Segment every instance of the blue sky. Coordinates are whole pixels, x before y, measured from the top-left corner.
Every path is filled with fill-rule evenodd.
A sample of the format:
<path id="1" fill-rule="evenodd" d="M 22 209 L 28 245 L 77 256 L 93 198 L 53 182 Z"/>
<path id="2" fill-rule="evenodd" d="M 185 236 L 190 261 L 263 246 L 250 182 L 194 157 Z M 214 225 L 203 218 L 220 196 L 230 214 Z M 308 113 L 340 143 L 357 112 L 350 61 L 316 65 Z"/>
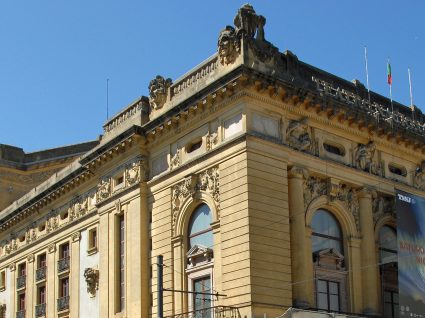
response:
<path id="1" fill-rule="evenodd" d="M 219 31 L 227 25 L 232 25 L 234 16 L 244 1 L 225 0 L 205 1 L 169 1 L 53 0 L 25 1 L 0 1 L 0 143 L 22 147 L 26 152 L 96 139 L 102 132 L 102 126 L 106 119 L 106 79 L 109 78 L 109 111 L 112 115 L 140 96 L 148 94 L 148 82 L 158 74 L 175 79 L 214 53 Z M 425 24 L 423 19 L 425 0 L 397 1 L 341 1 L 335 0 L 313 1 L 308 0 L 288 1 L 250 1 L 257 13 L 266 17 L 265 36 L 282 51 L 289 49 L 301 60 L 348 80 L 356 78 L 366 84 L 364 65 L 364 44 L 368 47 L 370 85 L 372 90 L 387 96 L 386 71 L 387 57 L 391 59 L 393 78 L 393 99 L 409 105 L 408 66 L 412 72 L 414 103 L 425 112 Z"/>

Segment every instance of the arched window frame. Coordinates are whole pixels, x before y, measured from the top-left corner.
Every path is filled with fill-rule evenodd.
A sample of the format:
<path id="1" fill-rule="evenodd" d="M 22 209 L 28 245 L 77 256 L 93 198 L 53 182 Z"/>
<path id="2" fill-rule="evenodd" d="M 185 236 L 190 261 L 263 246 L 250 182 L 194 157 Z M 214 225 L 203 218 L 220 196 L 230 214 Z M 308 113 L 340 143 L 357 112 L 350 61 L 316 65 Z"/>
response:
<path id="1" fill-rule="evenodd" d="M 319 237 L 319 238 L 331 240 L 333 242 L 337 242 L 339 246 L 338 252 L 343 255 L 344 255 L 344 247 L 343 232 L 340 224 L 338 220 L 333 214 L 333 213 L 329 211 L 326 209 L 317 209 L 313 215 L 311 224 L 312 232 L 312 239 L 313 241 L 314 237 Z M 335 223 L 336 228 L 337 226 L 337 231 L 339 232 L 339 236 L 335 236 L 318 232 L 315 232 L 313 227 L 313 223 L 318 213 L 322 213 L 324 215 L 328 215 L 330 220 Z"/>

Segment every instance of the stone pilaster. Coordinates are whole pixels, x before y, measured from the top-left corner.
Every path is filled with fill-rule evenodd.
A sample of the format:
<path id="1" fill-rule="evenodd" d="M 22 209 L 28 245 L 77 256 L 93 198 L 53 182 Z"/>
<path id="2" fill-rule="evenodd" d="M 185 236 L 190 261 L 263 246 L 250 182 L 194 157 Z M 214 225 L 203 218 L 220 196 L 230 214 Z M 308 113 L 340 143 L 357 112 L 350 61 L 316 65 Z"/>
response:
<path id="1" fill-rule="evenodd" d="M 374 224 L 373 218 L 372 191 L 368 188 L 364 188 L 358 192 L 360 216 L 361 240 L 361 256 L 362 280 L 363 302 L 363 312 L 366 314 L 373 315 L 379 313 L 378 284 L 378 267 L 375 247 Z"/>
<path id="2" fill-rule="evenodd" d="M 34 263 L 35 257 L 34 259 L 34 254 L 29 254 L 27 257 L 27 266 L 26 295 L 26 316 L 27 314 L 29 318 L 34 316 L 34 307 L 36 303 L 37 291 L 33 286 L 35 286 L 34 282 L 35 272 Z"/>
<path id="3" fill-rule="evenodd" d="M 292 275 L 293 289 L 293 305 L 299 307 L 309 307 L 313 306 L 314 299 L 313 295 L 313 279 L 311 242 L 306 240 L 308 236 L 306 229 L 303 190 L 303 185 L 304 179 L 307 173 L 304 169 L 295 166 L 290 169 L 288 176 L 289 186 L 289 196 L 288 194 L 290 221 L 291 247 Z"/>
<path id="4" fill-rule="evenodd" d="M 80 282 L 80 239 L 81 237 L 80 232 L 76 232 L 71 235 L 71 264 L 70 283 L 71 281 L 70 288 L 70 312 L 72 318 L 79 318 L 79 300 L 80 292 L 79 294 Z"/>

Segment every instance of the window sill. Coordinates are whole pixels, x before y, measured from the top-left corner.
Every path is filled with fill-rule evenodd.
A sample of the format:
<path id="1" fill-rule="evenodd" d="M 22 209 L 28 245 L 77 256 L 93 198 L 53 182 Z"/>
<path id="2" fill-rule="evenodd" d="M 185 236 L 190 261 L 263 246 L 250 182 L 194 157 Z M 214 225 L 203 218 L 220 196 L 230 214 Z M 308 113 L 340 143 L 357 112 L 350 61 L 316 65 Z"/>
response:
<path id="1" fill-rule="evenodd" d="M 96 247 L 91 247 L 93 248 L 89 248 L 87 251 L 87 255 L 92 255 L 98 252 L 98 248 Z"/>

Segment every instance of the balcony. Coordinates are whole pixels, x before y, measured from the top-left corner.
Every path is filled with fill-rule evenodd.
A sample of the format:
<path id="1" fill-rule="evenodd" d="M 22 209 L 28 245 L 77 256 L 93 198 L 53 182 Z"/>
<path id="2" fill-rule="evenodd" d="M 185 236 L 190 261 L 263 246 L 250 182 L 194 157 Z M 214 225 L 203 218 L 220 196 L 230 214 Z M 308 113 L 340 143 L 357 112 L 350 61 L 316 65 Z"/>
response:
<path id="1" fill-rule="evenodd" d="M 35 306 L 35 316 L 38 317 L 46 316 L 46 305 L 44 302 L 43 304 L 39 304 Z"/>
<path id="2" fill-rule="evenodd" d="M 43 267 L 41 267 L 36 270 L 36 282 L 46 279 L 47 267 L 45 266 Z"/>
<path id="3" fill-rule="evenodd" d="M 69 303 L 70 297 L 68 296 L 64 296 L 66 297 L 58 298 L 57 301 L 57 310 L 58 312 L 62 311 L 69 310 Z"/>
<path id="4" fill-rule="evenodd" d="M 346 313 L 338 313 L 322 311 L 314 310 L 308 310 L 296 308 L 289 308 L 284 314 L 276 318 L 362 318 L 371 317 L 369 316 L 363 315 L 361 316 L 356 314 Z"/>
<path id="5" fill-rule="evenodd" d="M 17 311 L 16 314 L 16 318 L 25 318 L 25 310 L 19 310 L 21 311 Z"/>
<path id="6" fill-rule="evenodd" d="M 166 317 L 164 318 L 241 318 L 238 308 L 233 307 L 221 306 L 217 306 L 194 311 L 189 312 L 175 315 Z"/>
<path id="7" fill-rule="evenodd" d="M 26 285 L 26 275 L 21 275 L 23 276 L 19 276 L 16 281 L 16 285 L 17 287 L 15 288 L 19 289 L 24 288 Z"/>
<path id="8" fill-rule="evenodd" d="M 58 266 L 58 273 L 60 273 L 69 270 L 70 266 L 70 257 L 66 257 L 61 259 L 60 259 L 57 264 Z"/>

